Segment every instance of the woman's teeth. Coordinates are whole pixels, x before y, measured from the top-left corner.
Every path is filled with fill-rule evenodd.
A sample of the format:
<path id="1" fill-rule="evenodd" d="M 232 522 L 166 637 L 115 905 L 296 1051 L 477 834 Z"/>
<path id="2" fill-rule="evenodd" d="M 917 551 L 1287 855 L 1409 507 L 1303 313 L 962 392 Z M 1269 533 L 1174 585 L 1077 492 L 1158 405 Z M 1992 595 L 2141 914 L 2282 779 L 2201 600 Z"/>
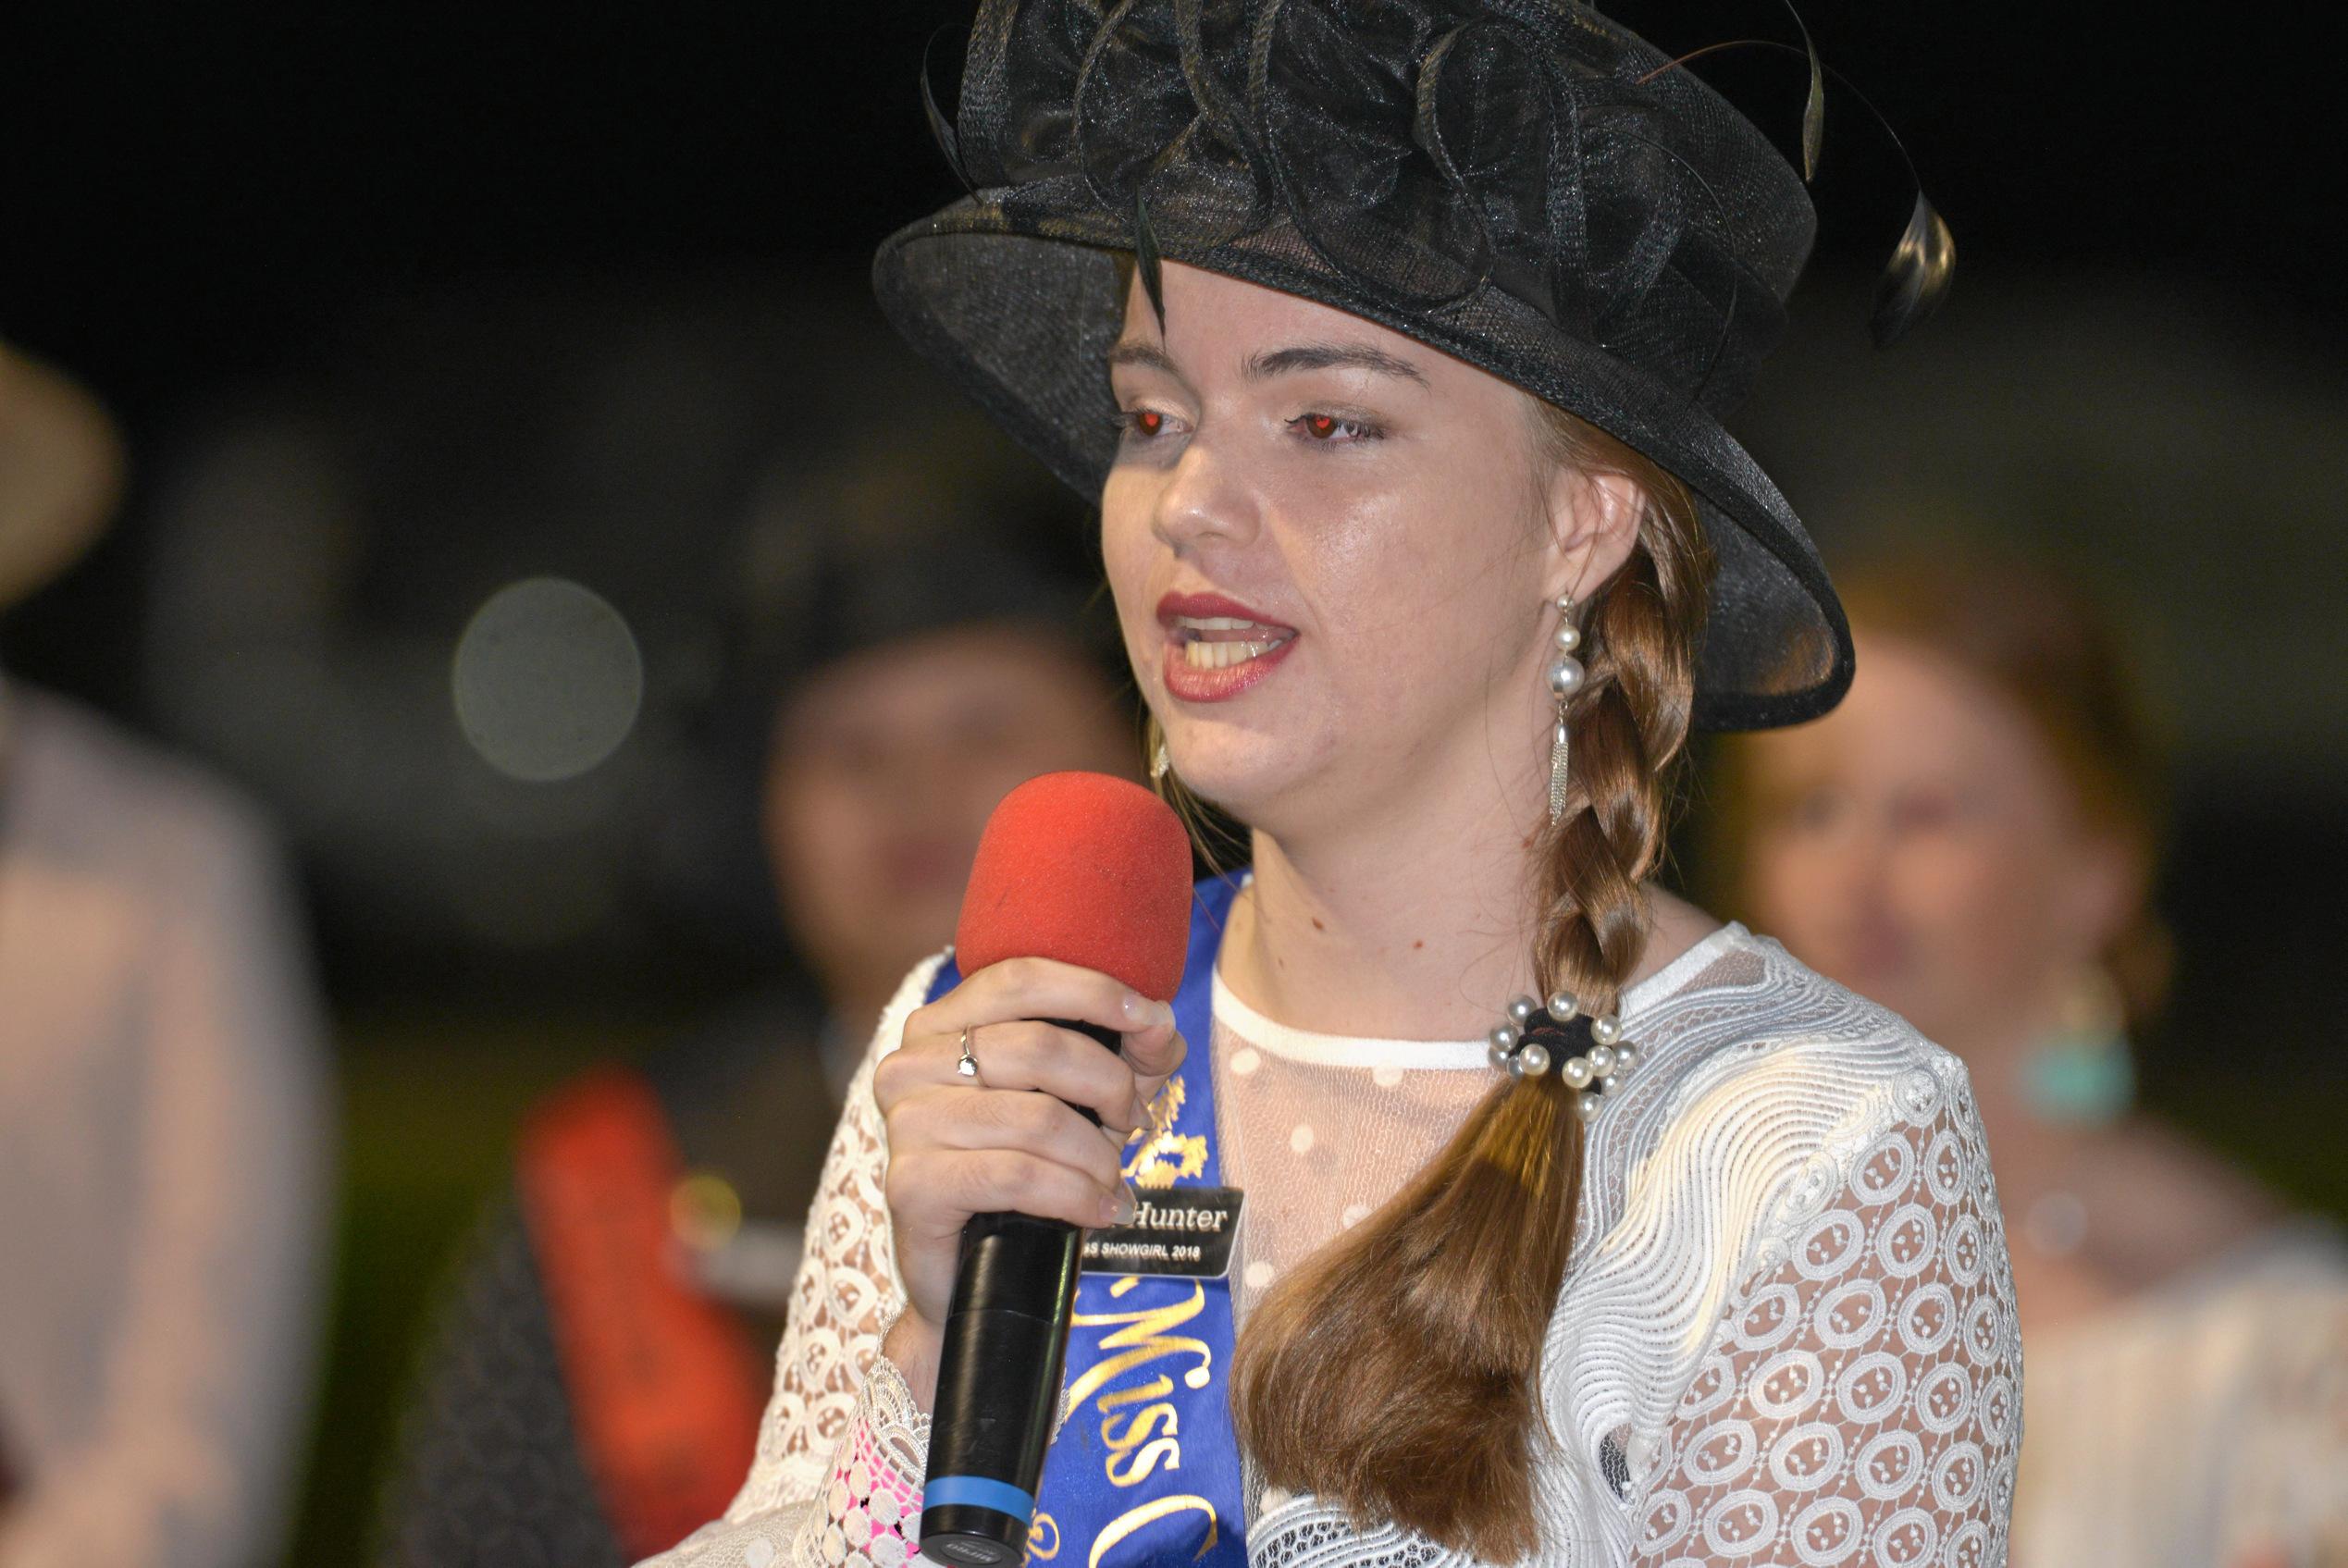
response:
<path id="1" fill-rule="evenodd" d="M 1197 670 L 1228 668 L 1265 655 L 1294 637 L 1293 632 L 1240 619 L 1225 617 L 1180 617 L 1174 623 L 1186 667 Z"/>
<path id="2" fill-rule="evenodd" d="M 1279 646 L 1281 639 L 1269 638 L 1263 640 L 1222 641 L 1215 642 L 1193 641 L 1182 645 L 1185 662 L 1191 669 L 1213 669 L 1232 666 L 1264 655 Z"/>

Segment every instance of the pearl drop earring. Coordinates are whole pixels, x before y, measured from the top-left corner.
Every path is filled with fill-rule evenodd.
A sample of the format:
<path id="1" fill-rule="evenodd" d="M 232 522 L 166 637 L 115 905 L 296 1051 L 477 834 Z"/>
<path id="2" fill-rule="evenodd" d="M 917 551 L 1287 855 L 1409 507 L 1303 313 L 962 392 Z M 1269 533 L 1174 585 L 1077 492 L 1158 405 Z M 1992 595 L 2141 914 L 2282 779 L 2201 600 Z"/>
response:
<path id="1" fill-rule="evenodd" d="M 1572 698 L 1584 686 L 1586 667 L 1574 656 L 1581 643 L 1581 633 L 1573 619 L 1574 600 L 1569 591 L 1553 600 L 1561 620 L 1552 640 L 1558 655 L 1545 673 L 1556 706 L 1551 759 L 1548 815 L 1551 824 L 1561 820 L 1565 810 L 1570 784 L 1570 733 L 1567 715 Z"/>
<path id="2" fill-rule="evenodd" d="M 1151 776 L 1154 782 L 1162 781 L 1170 770 L 1170 759 L 1165 742 L 1161 738 L 1155 746 L 1151 763 Z"/>

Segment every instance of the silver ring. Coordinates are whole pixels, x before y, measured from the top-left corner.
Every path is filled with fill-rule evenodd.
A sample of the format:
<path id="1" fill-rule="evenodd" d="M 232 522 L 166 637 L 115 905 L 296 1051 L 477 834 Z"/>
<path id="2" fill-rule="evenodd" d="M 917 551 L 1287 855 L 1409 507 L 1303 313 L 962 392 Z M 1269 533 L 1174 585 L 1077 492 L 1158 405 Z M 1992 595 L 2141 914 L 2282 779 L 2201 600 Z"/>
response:
<path id="1" fill-rule="evenodd" d="M 967 1026 L 961 1030 L 959 1041 L 959 1055 L 956 1067 L 958 1073 L 964 1078 L 977 1079 L 979 1071 L 978 1064 L 972 1053 L 970 1041 L 971 1028 Z"/>

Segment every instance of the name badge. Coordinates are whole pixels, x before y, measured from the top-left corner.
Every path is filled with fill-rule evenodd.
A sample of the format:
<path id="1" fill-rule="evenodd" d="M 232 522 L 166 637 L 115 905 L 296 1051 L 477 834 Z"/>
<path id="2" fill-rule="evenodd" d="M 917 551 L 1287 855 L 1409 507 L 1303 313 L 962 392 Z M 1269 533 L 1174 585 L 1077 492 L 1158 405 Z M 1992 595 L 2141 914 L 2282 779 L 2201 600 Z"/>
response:
<path id="1" fill-rule="evenodd" d="M 1168 1276 L 1203 1278 L 1227 1276 L 1243 1198 L 1241 1189 L 1223 1187 L 1183 1187 L 1142 1190 L 1134 1220 L 1127 1224 L 1087 1231 L 1080 1266 L 1084 1272 L 1121 1276 Z"/>

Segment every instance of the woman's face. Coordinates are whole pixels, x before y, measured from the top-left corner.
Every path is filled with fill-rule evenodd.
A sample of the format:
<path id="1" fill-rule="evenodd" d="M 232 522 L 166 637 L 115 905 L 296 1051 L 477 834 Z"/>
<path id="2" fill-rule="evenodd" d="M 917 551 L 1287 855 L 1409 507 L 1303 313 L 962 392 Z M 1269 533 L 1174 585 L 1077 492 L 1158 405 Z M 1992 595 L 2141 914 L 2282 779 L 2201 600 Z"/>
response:
<path id="1" fill-rule="evenodd" d="M 2047 1012 L 2111 938 L 2135 887 L 2127 855 L 2081 820 L 2073 792 L 2025 712 L 1958 664 L 1918 646 L 1860 631 L 1856 683 L 1836 710 L 1810 725 L 1747 739 L 1754 826 L 1743 879 L 1757 920 L 1805 963 L 1906 1017 L 1928 1036 L 1960 1051 L 2008 1042 L 2045 1026 Z"/>
<path id="2" fill-rule="evenodd" d="M 1555 614 L 1547 600 L 1573 581 L 1548 525 L 1554 486 L 1538 457 L 1531 399 L 1505 383 L 1401 336 L 1326 306 L 1178 264 L 1164 266 L 1165 334 L 1136 287 L 1109 370 L 1122 424 L 1121 449 L 1103 492 L 1104 551 L 1125 638 L 1142 692 L 1165 728 L 1172 765 L 1189 785 L 1254 826 L 1278 833 L 1400 807 L 1433 789 L 1457 790 L 1464 770 L 1518 772 L 1535 761 L 1550 702 L 1539 678 Z"/>
<path id="3" fill-rule="evenodd" d="M 1131 710 L 1087 661 L 1054 637 L 1015 625 L 974 625 L 946 630 L 856 654 L 822 671 L 789 700 L 778 716 L 765 784 L 764 828 L 786 924 L 828 985 L 887 984 L 950 938 L 979 836 L 995 806 L 1015 785 L 1046 772 L 1079 769 L 1128 774 L 1135 757 Z"/>

